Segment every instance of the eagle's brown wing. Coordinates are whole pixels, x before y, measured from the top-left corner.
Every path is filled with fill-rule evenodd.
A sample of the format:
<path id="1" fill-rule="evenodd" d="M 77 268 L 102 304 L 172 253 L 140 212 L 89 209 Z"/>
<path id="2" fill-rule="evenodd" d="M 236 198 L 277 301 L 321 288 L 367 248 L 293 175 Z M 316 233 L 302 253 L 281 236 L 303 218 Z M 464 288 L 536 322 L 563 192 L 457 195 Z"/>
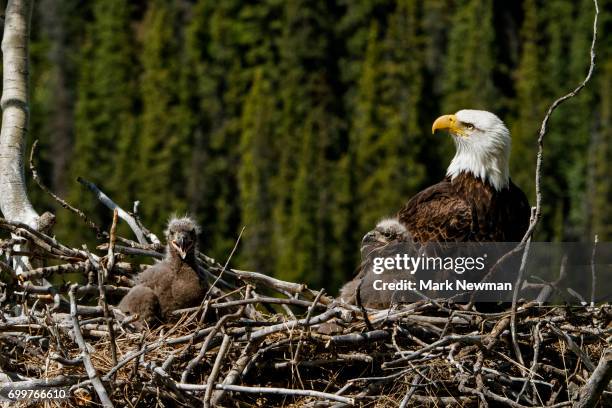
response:
<path id="1" fill-rule="evenodd" d="M 470 241 L 473 230 L 474 209 L 468 202 L 454 191 L 450 181 L 444 180 L 418 193 L 399 211 L 398 216 L 399 221 L 406 226 L 416 242 L 461 242 Z"/>

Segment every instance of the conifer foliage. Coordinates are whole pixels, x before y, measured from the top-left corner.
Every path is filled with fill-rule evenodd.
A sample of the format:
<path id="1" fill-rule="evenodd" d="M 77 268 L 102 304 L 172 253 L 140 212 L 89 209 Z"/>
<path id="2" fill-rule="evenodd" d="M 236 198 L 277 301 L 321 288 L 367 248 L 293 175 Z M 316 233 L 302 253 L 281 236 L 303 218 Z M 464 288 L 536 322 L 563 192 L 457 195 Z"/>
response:
<path id="1" fill-rule="evenodd" d="M 99 0 L 88 2 L 45 0 L 36 3 L 32 37 L 33 134 L 41 140 L 40 164 L 46 183 L 101 223 L 109 222 L 107 212 L 74 181 L 78 175 L 94 181 L 127 210 L 139 199 L 142 220 L 158 233 L 171 213 L 193 212 L 203 226 L 202 246 L 215 258 L 225 261 L 243 227 L 244 231 L 232 265 L 332 289 L 349 276 L 359 261 L 359 239 L 381 218 L 394 214 L 408 198 L 443 175 L 452 149 L 451 139 L 429 133 L 432 120 L 465 107 L 495 111 L 507 122 L 513 133 L 512 179 L 534 199 L 533 175 L 537 132 L 547 104 L 583 78 L 587 66 L 593 8 L 590 0 L 496 2 L 492 0 L 263 1 L 251 4 L 236 0 L 147 1 Z M 612 177 L 612 41 L 601 35 L 594 85 L 560 108 L 551 121 L 544 168 L 544 217 L 536 239 L 573 240 L 612 239 Z M 66 217 L 67 223 L 58 222 L 58 237 L 71 243 L 94 238 L 72 217 Z M 611 31 L 610 13 L 603 12 L 599 32 Z M 40 209 L 51 205 L 43 194 L 32 195 Z M 600 10 L 611 10 L 611 0 L 600 0 Z"/>

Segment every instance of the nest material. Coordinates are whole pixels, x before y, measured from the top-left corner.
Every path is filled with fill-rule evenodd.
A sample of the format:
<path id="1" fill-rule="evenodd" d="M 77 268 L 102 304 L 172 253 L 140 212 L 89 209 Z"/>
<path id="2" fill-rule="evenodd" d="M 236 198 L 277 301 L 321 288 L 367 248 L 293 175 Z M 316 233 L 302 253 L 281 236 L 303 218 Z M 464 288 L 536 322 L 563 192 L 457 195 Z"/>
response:
<path id="1" fill-rule="evenodd" d="M 588 307 L 521 305 L 516 310 L 516 337 L 512 341 L 511 312 L 485 313 L 432 301 L 423 301 L 382 311 L 364 310 L 335 300 L 304 285 L 277 280 L 262 274 L 226 269 L 201 253 L 199 259 L 202 274 L 215 284 L 200 306 L 175 312 L 175 320 L 158 327 L 139 331 L 112 308 L 131 285 L 133 274 L 144 268 L 134 260 L 161 257 L 160 245 L 143 246 L 122 238 L 123 245 L 105 245 L 94 252 L 71 248 L 25 226 L 0 220 L 0 227 L 18 237 L 0 244 L 5 249 L 23 239 L 31 257 L 59 260 L 59 266 L 34 269 L 17 278 L 7 263 L 0 264 L 5 278 L 0 334 L 2 383 L 19 389 L 64 387 L 69 392 L 68 400 L 44 402 L 49 406 L 84 406 L 94 402 L 117 406 L 339 406 L 351 405 L 379 407 L 396 406 L 570 406 L 602 384 L 591 384 L 606 360 L 605 350 L 610 346 L 612 309 L 608 306 Z M 68 272 L 86 276 L 86 283 L 45 287 L 22 282 Z M 607 382 L 594 398 L 603 406 L 611 402 Z"/>

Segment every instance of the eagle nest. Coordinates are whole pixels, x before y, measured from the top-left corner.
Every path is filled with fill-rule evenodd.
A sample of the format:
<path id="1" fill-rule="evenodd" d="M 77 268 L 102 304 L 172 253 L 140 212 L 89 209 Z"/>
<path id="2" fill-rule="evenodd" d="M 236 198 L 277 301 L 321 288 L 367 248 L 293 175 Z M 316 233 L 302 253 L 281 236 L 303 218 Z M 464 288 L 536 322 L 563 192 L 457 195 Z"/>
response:
<path id="1" fill-rule="evenodd" d="M 259 273 L 227 269 L 201 253 L 197 254 L 201 274 L 208 277 L 210 290 L 200 306 L 173 312 L 173 320 L 151 329 L 137 329 L 113 307 L 133 284 L 133 276 L 147 266 L 138 262 L 163 258 L 161 244 L 144 245 L 111 235 L 109 243 L 91 251 L 69 247 L 25 225 L 0 219 L 0 228 L 14 237 L 0 242 L 4 250 L 22 241 L 32 258 L 53 260 L 58 265 L 31 269 L 18 277 L 7 263 L 0 262 L 3 275 L 0 321 L 0 399 L 32 405 L 30 390 L 37 390 L 39 401 L 46 398 L 46 406 L 88 406 L 94 403 L 106 406 L 337 406 L 510 406 L 610 406 L 611 324 L 612 309 L 607 305 L 596 307 L 542 306 L 521 303 L 515 311 L 516 328 L 514 340 L 511 332 L 512 312 L 486 313 L 428 300 L 380 311 L 362 310 L 300 284 L 278 280 Z M 88 283 L 37 287 L 29 282 L 66 273 L 83 275 Z"/>

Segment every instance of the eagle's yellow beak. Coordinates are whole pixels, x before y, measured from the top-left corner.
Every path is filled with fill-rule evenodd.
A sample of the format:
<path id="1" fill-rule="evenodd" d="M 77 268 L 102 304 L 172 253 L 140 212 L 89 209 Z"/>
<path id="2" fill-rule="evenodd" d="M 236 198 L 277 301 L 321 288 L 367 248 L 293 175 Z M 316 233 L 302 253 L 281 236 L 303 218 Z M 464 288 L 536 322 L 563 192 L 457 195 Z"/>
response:
<path id="1" fill-rule="evenodd" d="M 459 134 L 463 133 L 460 127 L 457 119 L 455 115 L 444 115 L 437 118 L 434 122 L 432 126 L 432 135 L 437 130 L 447 130 L 451 133 L 455 134 Z"/>

